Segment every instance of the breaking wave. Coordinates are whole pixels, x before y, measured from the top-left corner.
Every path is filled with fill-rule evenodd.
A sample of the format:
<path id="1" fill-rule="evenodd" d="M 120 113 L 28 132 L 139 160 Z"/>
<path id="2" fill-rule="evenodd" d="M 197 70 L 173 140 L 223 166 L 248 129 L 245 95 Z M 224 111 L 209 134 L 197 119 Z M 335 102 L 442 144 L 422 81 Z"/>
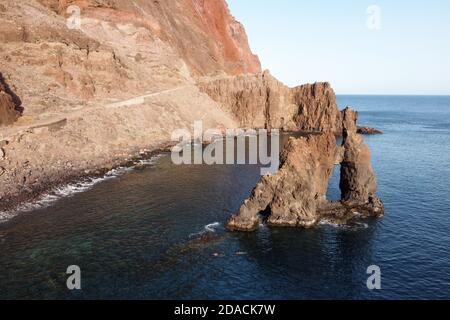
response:
<path id="1" fill-rule="evenodd" d="M 136 166 L 149 166 L 154 164 L 161 156 L 160 154 L 149 159 L 136 161 L 132 167 L 119 167 L 111 170 L 101 177 L 89 177 L 76 182 L 71 183 L 58 187 L 53 188 L 52 190 L 40 196 L 35 200 L 19 205 L 15 210 L 0 212 L 0 223 L 5 222 L 16 216 L 17 214 L 45 208 L 50 206 L 61 198 L 70 197 L 76 194 L 88 191 L 101 182 L 116 178 L 134 170 Z"/>
<path id="2" fill-rule="evenodd" d="M 203 227 L 205 228 L 199 232 L 190 234 L 189 237 L 189 239 L 195 239 L 200 238 L 205 235 L 208 234 L 213 234 L 217 232 L 217 228 L 221 225 L 219 222 L 214 222 Z"/>

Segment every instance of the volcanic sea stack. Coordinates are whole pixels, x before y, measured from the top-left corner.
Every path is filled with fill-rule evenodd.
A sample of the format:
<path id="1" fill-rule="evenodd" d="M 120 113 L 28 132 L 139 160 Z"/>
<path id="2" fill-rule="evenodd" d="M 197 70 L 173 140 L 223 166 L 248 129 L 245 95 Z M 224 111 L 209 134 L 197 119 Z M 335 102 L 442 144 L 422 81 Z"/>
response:
<path id="1" fill-rule="evenodd" d="M 357 132 L 357 120 L 358 114 L 348 107 L 342 112 L 343 144 L 339 147 L 336 143 L 336 136 L 330 131 L 318 133 L 313 133 L 306 137 L 296 138 L 291 138 L 282 154 L 280 169 L 274 176 L 264 176 L 254 189 L 250 198 L 245 201 L 237 214 L 231 217 L 227 224 L 228 229 L 234 231 L 254 231 L 258 228 L 262 220 L 266 219 L 268 224 L 272 226 L 305 227 L 312 227 L 324 219 L 331 220 L 338 223 L 344 223 L 355 217 L 384 216 L 384 206 L 375 194 L 377 187 L 376 178 L 371 163 L 370 151 L 363 139 Z M 326 193 L 335 163 L 341 163 L 340 189 L 342 194 L 340 202 L 327 202 Z"/>

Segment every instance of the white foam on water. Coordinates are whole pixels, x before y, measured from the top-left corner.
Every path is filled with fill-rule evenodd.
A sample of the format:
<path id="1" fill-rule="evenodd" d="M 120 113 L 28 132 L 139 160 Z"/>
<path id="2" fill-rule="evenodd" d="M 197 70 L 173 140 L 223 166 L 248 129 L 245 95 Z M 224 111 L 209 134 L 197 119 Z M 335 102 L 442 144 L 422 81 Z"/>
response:
<path id="1" fill-rule="evenodd" d="M 366 223 L 359 222 L 357 223 L 358 227 L 360 227 L 364 229 L 368 229 L 369 227 L 370 226 Z"/>
<path id="2" fill-rule="evenodd" d="M 369 227 L 370 226 L 366 223 L 360 222 L 352 222 L 349 224 L 340 224 L 327 219 L 322 219 L 319 223 L 320 226 L 328 226 L 332 227 L 346 230 L 355 231 L 363 229 L 368 229 Z"/>
<path id="3" fill-rule="evenodd" d="M 148 159 L 142 160 L 138 160 L 136 163 L 137 165 L 146 166 L 154 165 L 163 155 L 161 154 L 157 155 L 156 155 Z"/>
<path id="4" fill-rule="evenodd" d="M 338 228 L 343 227 L 345 227 L 345 225 L 337 223 L 327 219 L 322 219 L 319 223 L 319 225 L 324 226 L 330 226 Z"/>
<path id="5" fill-rule="evenodd" d="M 86 178 L 80 181 L 72 183 L 59 187 L 55 188 L 47 193 L 43 194 L 37 199 L 31 202 L 22 204 L 14 210 L 8 211 L 0 212 L 0 223 L 7 221 L 21 213 L 29 212 L 34 210 L 46 208 L 50 206 L 60 199 L 63 198 L 72 196 L 79 193 L 85 192 L 91 189 L 96 185 L 104 181 L 116 178 L 135 169 L 132 167 L 119 167 L 108 171 L 103 177 L 96 177 Z M 142 165 L 146 166 L 153 165 L 162 155 L 158 155 L 146 160 L 140 160 L 135 163 L 135 165 Z"/>
<path id="6" fill-rule="evenodd" d="M 204 229 L 209 232 L 213 232 L 217 231 L 214 229 L 220 226 L 220 223 L 219 222 L 216 222 L 206 225 Z"/>
<path id="7" fill-rule="evenodd" d="M 11 212 L 0 212 L 0 223 L 1 223 L 10 219 L 15 215 Z"/>
<path id="8" fill-rule="evenodd" d="M 205 234 L 210 233 L 216 233 L 216 228 L 220 226 L 221 225 L 219 222 L 215 222 L 204 226 L 204 227 L 202 231 L 195 233 L 190 234 L 188 238 L 192 239 L 200 237 Z"/>

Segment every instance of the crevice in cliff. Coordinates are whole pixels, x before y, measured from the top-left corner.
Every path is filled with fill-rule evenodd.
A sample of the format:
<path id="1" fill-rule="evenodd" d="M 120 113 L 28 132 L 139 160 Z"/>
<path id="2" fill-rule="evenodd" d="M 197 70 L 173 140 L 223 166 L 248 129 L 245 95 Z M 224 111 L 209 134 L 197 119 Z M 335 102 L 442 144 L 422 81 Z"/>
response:
<path id="1" fill-rule="evenodd" d="M 14 92 L 13 91 L 7 83 L 2 73 L 0 71 L 0 85 L 6 93 L 10 95 L 14 104 L 15 108 L 18 112 L 22 113 L 23 109 L 22 104 L 22 102 L 19 96 Z"/>
<path id="2" fill-rule="evenodd" d="M 2 73 L 0 73 L 0 126 L 9 125 L 13 124 L 21 115 L 23 112 L 22 102 L 20 98 L 14 93 L 6 82 L 4 78 Z"/>
<path id="3" fill-rule="evenodd" d="M 271 115 L 270 110 L 271 106 L 270 101 L 271 96 L 271 92 L 269 87 L 267 87 L 266 91 L 266 95 L 265 112 L 265 129 L 269 131 L 270 132 L 272 128 L 271 127 Z"/>

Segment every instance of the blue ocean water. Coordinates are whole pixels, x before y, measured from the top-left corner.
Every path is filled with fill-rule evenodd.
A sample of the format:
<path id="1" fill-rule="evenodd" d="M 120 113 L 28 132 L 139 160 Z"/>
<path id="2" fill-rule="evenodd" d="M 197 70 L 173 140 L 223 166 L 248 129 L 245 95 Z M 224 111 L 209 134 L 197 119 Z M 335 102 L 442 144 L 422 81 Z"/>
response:
<path id="1" fill-rule="evenodd" d="M 338 96 L 340 108 L 350 105 L 360 111 L 360 124 L 375 127 L 384 131 L 385 135 L 364 137 L 372 151 L 373 160 L 379 183 L 379 195 L 386 205 L 386 216 L 346 227 L 323 225 L 313 230 L 266 228 L 251 234 L 227 233 L 223 226 L 228 216 L 237 210 L 259 179 L 259 166 L 174 166 L 166 155 L 142 170 L 134 170 L 96 184 L 84 192 L 61 198 L 49 206 L 28 211 L 0 224 L 0 298 L 69 299 L 113 298 L 166 299 L 450 299 L 450 170 L 447 166 L 450 161 L 450 97 L 392 96 Z M 66 286 L 68 265 L 79 265 L 82 276 L 82 291 L 69 291 Z M 381 270 L 381 290 L 371 291 L 366 287 L 367 267 L 377 265 Z M 330 185 L 329 198 L 339 197 L 337 169 Z M 214 230 L 213 237 L 204 242 L 199 238 L 209 230 Z"/>

